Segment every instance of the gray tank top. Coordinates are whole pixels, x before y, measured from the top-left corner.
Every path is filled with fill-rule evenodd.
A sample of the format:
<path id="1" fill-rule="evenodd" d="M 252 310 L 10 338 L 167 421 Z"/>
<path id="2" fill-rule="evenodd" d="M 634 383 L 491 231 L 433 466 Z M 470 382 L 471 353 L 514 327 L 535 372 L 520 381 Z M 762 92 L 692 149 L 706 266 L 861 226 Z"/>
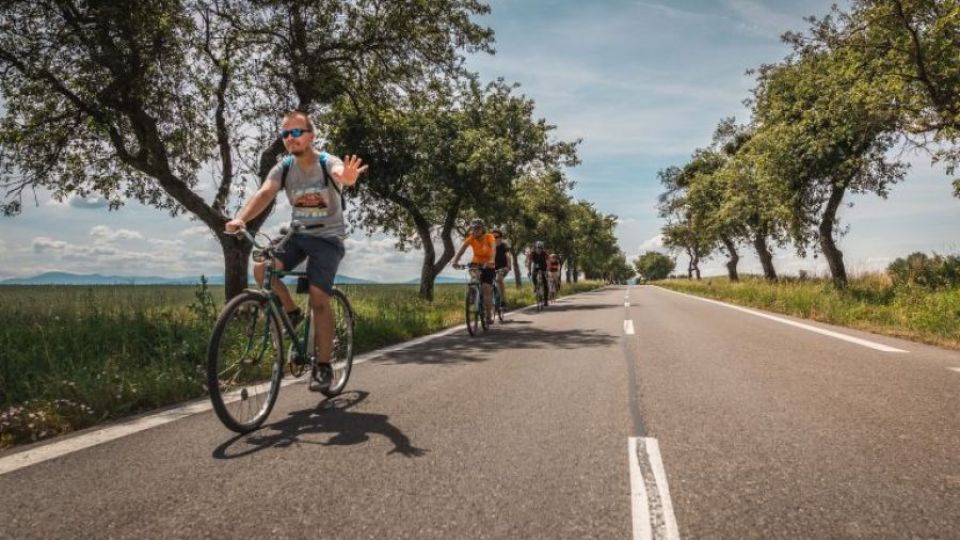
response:
<path id="1" fill-rule="evenodd" d="M 342 165 L 342 161 L 335 156 L 324 154 L 327 182 L 325 182 L 322 162 L 318 158 L 318 163 L 308 171 L 304 171 L 297 163 L 295 159 L 291 159 L 285 181 L 284 190 L 292 207 L 292 219 L 302 222 L 307 228 L 303 233 L 322 237 L 342 239 L 346 237 L 346 231 L 340 194 L 334 184 L 335 180 L 330 173 L 337 165 Z M 268 179 L 280 183 L 283 175 L 283 160 L 268 173 Z"/>

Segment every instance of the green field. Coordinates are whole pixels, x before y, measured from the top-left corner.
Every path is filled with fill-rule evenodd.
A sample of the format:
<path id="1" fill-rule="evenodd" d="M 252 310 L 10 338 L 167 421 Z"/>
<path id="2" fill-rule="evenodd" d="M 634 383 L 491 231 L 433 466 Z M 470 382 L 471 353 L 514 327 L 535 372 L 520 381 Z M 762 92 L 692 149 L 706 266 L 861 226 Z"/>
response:
<path id="1" fill-rule="evenodd" d="M 726 278 L 706 278 L 700 281 L 680 279 L 658 281 L 654 284 L 674 290 L 808 319 L 960 350 L 960 288 L 928 289 L 915 286 L 895 286 L 885 274 L 869 274 L 852 279 L 845 290 L 837 291 L 827 279 L 785 279 L 775 283 L 768 282 L 758 277 L 746 276 L 738 283 L 731 282 Z"/>
<path id="2" fill-rule="evenodd" d="M 199 288 L 175 286 L 13 286 L 0 288 L 0 447 L 37 440 L 113 418 L 201 396 L 207 340 L 223 299 L 221 287 L 214 287 L 204 293 Z M 437 285 L 433 304 L 418 299 L 416 285 L 346 285 L 341 288 L 348 294 L 358 316 L 354 343 L 358 354 L 462 323 L 464 285 Z M 508 296 L 513 306 L 531 304 L 534 299 L 529 285 L 518 291 L 508 284 Z M 598 287 L 597 281 L 563 286 L 565 295 Z"/>

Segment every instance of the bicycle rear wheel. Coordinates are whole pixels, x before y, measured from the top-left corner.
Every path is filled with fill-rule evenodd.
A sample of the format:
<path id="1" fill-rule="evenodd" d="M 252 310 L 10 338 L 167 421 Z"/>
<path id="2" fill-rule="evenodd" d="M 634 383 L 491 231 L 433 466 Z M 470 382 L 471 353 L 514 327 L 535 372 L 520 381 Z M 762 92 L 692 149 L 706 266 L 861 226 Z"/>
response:
<path id="1" fill-rule="evenodd" d="M 477 289 L 470 285 L 465 296 L 465 318 L 468 331 L 471 336 L 475 336 L 479 329 L 479 318 L 477 315 L 476 305 L 477 299 Z"/>
<path id="2" fill-rule="evenodd" d="M 326 397 L 333 397 L 339 395 L 345 387 L 352 371 L 354 352 L 353 340 L 355 324 L 354 314 L 346 296 L 342 291 L 335 289 L 331 296 L 330 305 L 333 312 L 335 331 L 331 362 L 331 367 L 333 371 L 333 375 L 330 386 L 320 390 Z"/>
<path id="3" fill-rule="evenodd" d="M 245 292 L 232 299 L 225 307 L 217 321 L 208 346 L 207 357 L 207 386 L 213 407 L 220 420 L 228 429 L 240 433 L 246 433 L 259 427 L 269 415 L 279 393 L 283 364 L 282 330 L 279 322 L 269 308 L 268 299 L 262 295 L 252 292 Z"/>

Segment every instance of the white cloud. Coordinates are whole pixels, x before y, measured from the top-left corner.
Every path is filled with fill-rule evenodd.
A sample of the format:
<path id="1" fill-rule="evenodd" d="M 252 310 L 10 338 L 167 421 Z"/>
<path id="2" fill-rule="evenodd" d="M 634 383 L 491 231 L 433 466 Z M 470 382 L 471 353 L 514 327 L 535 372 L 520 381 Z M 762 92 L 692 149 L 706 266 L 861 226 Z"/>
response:
<path id="1" fill-rule="evenodd" d="M 65 250 L 68 245 L 66 242 L 52 239 L 48 237 L 35 237 L 32 242 L 33 251 L 37 253 L 50 252 L 61 252 Z"/>
<path id="2" fill-rule="evenodd" d="M 113 229 L 105 225 L 96 225 L 90 231 L 89 235 L 95 238 L 94 242 L 107 243 L 119 240 L 139 240 L 143 239 L 142 234 L 137 231 L 126 229 Z"/>
<path id="3" fill-rule="evenodd" d="M 788 14 L 776 11 L 756 0 L 727 0 L 723 3 L 732 10 L 742 25 L 741 29 L 751 31 L 761 36 L 772 37 L 777 37 L 788 31 L 804 30 L 807 26 L 804 22 L 802 16 Z"/>
<path id="4" fill-rule="evenodd" d="M 205 226 L 196 226 L 188 228 L 180 232 L 180 235 L 189 237 L 192 236 L 201 236 L 212 235 L 210 228 L 204 225 Z"/>
<path id="5" fill-rule="evenodd" d="M 646 240 L 639 246 L 639 253 L 643 253 L 647 251 L 664 251 L 664 234 L 658 234 L 657 235 Z"/>

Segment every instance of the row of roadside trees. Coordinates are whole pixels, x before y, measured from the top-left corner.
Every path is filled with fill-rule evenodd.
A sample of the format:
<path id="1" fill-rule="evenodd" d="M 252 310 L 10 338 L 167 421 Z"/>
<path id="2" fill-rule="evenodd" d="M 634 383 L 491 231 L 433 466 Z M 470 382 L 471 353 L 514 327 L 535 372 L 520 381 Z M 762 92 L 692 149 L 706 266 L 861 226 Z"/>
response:
<path id="1" fill-rule="evenodd" d="M 793 49 L 783 61 L 756 69 L 757 83 L 748 102 L 752 108 L 751 122 L 740 125 L 733 118 L 721 120 L 709 147 L 696 150 L 687 163 L 659 171 L 664 190 L 658 208 L 666 223 L 663 229 L 665 245 L 688 255 L 688 276 L 700 278 L 700 263 L 718 252 L 726 255 L 729 278 L 736 282 L 741 249 L 755 249 L 767 279 L 778 279 L 770 248 L 791 246 L 801 257 L 813 252 L 826 258 L 835 287 L 844 288 L 848 278 L 837 238 L 844 230 L 838 222 L 838 212 L 849 194 L 872 193 L 886 198 L 892 185 L 904 179 L 907 167 L 900 159 L 897 149 L 918 149 L 928 152 L 934 162 L 944 162 L 950 175 L 960 160 L 960 59 L 960 0 L 854 0 L 846 9 L 835 8 L 826 18 L 809 18 L 810 28 L 806 33 L 786 33 L 783 38 Z M 954 181 L 955 193 L 960 197 L 960 181 Z"/>
<path id="2" fill-rule="evenodd" d="M 558 141 L 552 134 L 554 127 L 534 115 L 534 102 L 500 79 L 486 84 L 464 68 L 464 53 L 492 53 L 493 32 L 470 19 L 489 12 L 489 6 L 477 0 L 154 0 L 130 3 L 101 0 L 13 0 L 6 2 L 0 22 L 0 94 L 4 108 L 0 123 L 0 185 L 4 189 L 3 212 L 11 216 L 20 213 L 24 193 L 40 187 L 60 198 L 100 194 L 115 208 L 130 199 L 177 214 L 188 213 L 208 227 L 222 248 L 228 298 L 246 287 L 250 246 L 223 230 L 251 187 L 259 184 L 284 151 L 277 133 L 281 114 L 290 109 L 305 111 L 321 121 L 331 152 L 360 154 L 372 167 L 348 198 L 352 222 L 365 232 L 387 232 L 398 239 L 398 247 L 422 249 L 421 296 L 432 299 L 434 281 L 455 253 L 454 237 L 476 215 L 501 226 L 519 251 L 541 238 L 564 257 L 571 276 L 607 277 L 627 265 L 613 235 L 617 217 L 603 214 L 587 202 L 573 200 L 563 168 L 577 164 L 576 141 Z M 254 230 L 261 228 L 269 211 L 247 225 Z M 212 193 L 204 189 L 211 175 L 216 186 Z"/>

